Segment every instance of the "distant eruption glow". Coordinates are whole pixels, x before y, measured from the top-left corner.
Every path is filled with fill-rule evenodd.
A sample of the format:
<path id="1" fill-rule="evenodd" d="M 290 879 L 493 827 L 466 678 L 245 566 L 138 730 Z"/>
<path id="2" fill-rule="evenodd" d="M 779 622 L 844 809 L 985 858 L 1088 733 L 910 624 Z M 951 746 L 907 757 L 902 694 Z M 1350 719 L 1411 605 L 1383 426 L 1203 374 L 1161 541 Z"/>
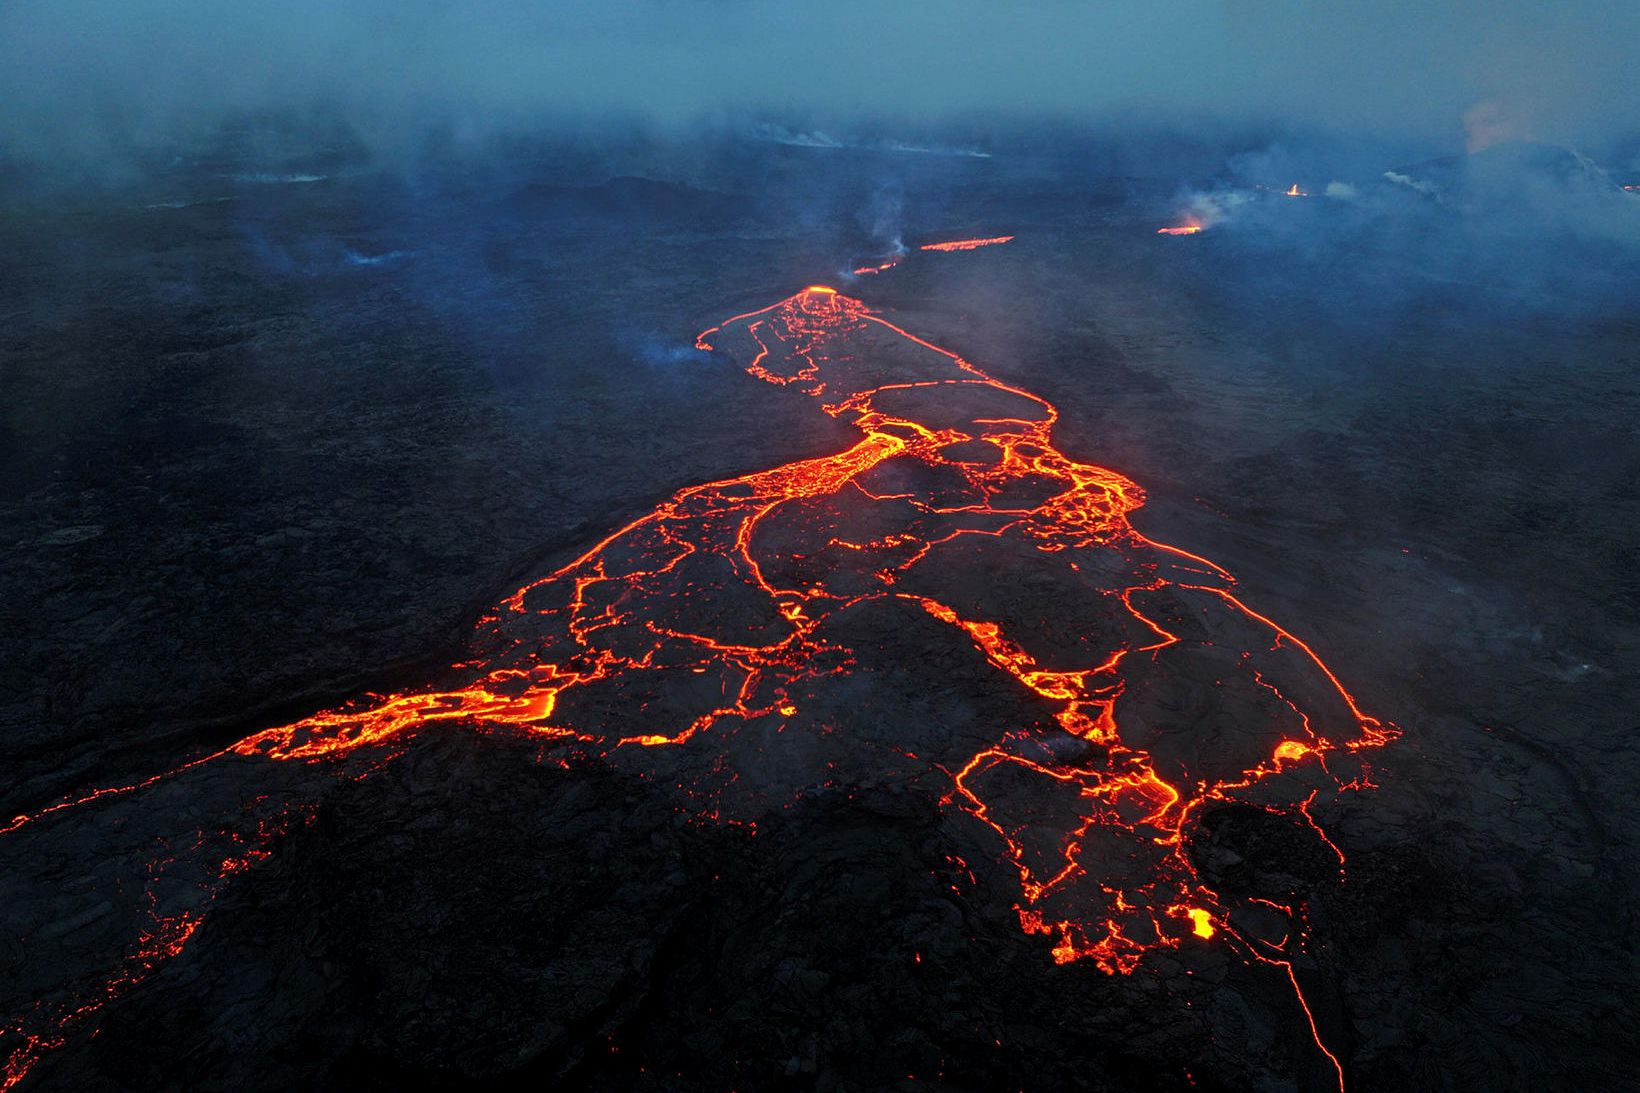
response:
<path id="1" fill-rule="evenodd" d="M 643 769 L 667 749 L 710 773 L 677 789 L 698 820 L 757 826 L 758 810 L 736 814 L 719 782 L 739 737 L 859 740 L 875 757 L 941 780 L 943 807 L 992 852 L 1016 884 L 1020 928 L 1048 939 L 1055 962 L 1088 960 L 1109 974 L 1131 974 L 1148 955 L 1211 941 L 1285 973 L 1318 1048 L 1344 1079 L 1301 990 L 1295 964 L 1307 951 L 1304 906 L 1267 904 L 1288 922 L 1281 938 L 1250 935 L 1231 923 L 1237 900 L 1217 892 L 1190 852 L 1198 821 L 1215 806 L 1249 806 L 1305 826 L 1345 861 L 1313 817 L 1321 796 L 1370 787 L 1360 753 L 1388 742 L 1398 731 L 1364 712 L 1311 646 L 1243 601 L 1230 574 L 1209 559 L 1148 539 L 1128 522 L 1145 494 L 1121 473 L 1075 460 L 1054 446 L 1055 405 L 900 327 L 859 300 L 819 284 L 700 333 L 697 348 L 730 351 L 752 376 L 816 399 L 822 411 L 859 431 L 856 442 L 835 453 L 684 489 L 597 542 L 572 561 L 509 594 L 480 620 L 456 684 L 371 697 L 250 735 L 207 759 L 18 817 L 2 833 L 12 840 L 218 762 L 275 764 L 360 778 L 400 753 L 417 734 L 450 725 L 561 744 L 578 760 Z M 938 741 L 938 756 L 871 742 L 827 696 L 861 661 L 848 624 L 866 610 L 893 612 L 904 632 L 947 644 L 1025 714 Z M 44 1053 L 59 1048 L 107 1002 L 138 984 L 188 943 L 218 889 L 268 855 L 276 835 L 313 814 L 311 803 L 289 802 L 272 818 L 200 831 L 190 853 L 206 879 L 201 909 L 163 920 L 129 948 L 87 1000 L 45 1002 L 0 1024 L 1 1090 L 18 1084 Z M 1046 618 L 988 607 L 985 565 L 1005 580 L 1026 571 L 1059 588 Z M 1169 701 L 1203 671 L 1215 673 L 1212 691 L 1234 728 L 1198 741 L 1199 721 L 1171 719 Z M 673 708 L 634 700 L 690 679 Z M 908 646 L 902 671 L 927 673 L 921 649 Z M 924 249 L 967 250 L 1007 238 L 929 244 Z M 1077 635 L 1057 650 L 1043 632 Z M 166 873 L 171 857 L 148 863 L 150 877 Z"/>
<path id="2" fill-rule="evenodd" d="M 971 250 L 987 246 L 1002 244 L 1013 240 L 1016 236 L 1009 235 L 996 237 L 965 239 L 921 245 L 920 249 L 924 251 L 945 252 L 951 252 Z"/>
<path id="3" fill-rule="evenodd" d="M 851 271 L 854 276 L 872 275 L 887 271 L 899 264 L 902 259 L 902 255 L 894 255 L 877 264 L 858 267 Z"/>

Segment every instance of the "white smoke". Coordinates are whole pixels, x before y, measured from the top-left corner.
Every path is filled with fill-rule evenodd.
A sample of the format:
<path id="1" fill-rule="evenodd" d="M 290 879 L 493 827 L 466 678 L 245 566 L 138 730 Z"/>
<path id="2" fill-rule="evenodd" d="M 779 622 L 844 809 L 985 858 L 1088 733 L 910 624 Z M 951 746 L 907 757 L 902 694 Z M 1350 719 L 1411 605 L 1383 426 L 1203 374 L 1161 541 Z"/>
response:
<path id="1" fill-rule="evenodd" d="M 1410 188 L 1417 192 L 1439 199 L 1442 197 L 1440 188 L 1431 182 L 1416 179 L 1406 174 L 1392 170 L 1383 171 L 1383 178 L 1392 183 Z"/>
<path id="2" fill-rule="evenodd" d="M 1252 192 L 1237 190 L 1222 190 L 1205 193 L 1194 193 L 1188 199 L 1185 206 L 1191 221 L 1203 228 L 1209 228 L 1233 218 L 1236 210 L 1254 200 L 1255 196 Z"/>

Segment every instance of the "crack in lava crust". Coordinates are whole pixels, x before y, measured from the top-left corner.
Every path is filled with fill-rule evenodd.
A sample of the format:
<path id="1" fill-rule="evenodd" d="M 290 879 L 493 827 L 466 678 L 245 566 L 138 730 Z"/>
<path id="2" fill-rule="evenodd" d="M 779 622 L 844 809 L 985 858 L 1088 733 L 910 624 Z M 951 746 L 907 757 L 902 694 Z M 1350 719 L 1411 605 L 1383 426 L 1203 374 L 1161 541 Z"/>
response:
<path id="1" fill-rule="evenodd" d="M 1307 643 L 1242 601 L 1229 574 L 1208 559 L 1148 539 L 1128 523 L 1144 494 L 1120 473 L 1075 461 L 1053 446 L 1055 407 L 819 285 L 700 334 L 698 348 L 732 352 L 756 378 L 798 390 L 862 434 L 853 446 L 835 454 L 685 489 L 554 572 L 515 591 L 482 619 L 455 686 L 369 698 L 259 733 L 168 773 L 59 803 L 0 828 L 13 841 L 79 810 L 142 798 L 215 763 L 364 776 L 437 722 L 532 735 L 552 744 L 555 761 L 625 764 L 677 783 L 683 804 L 699 819 L 756 826 L 758 815 L 829 787 L 862 792 L 882 777 L 939 778 L 942 806 L 971 820 L 1017 879 L 1020 927 L 1051 938 L 1054 961 L 1090 960 L 1109 974 L 1130 974 L 1151 951 L 1225 942 L 1247 959 L 1283 968 L 1318 1046 L 1344 1079 L 1307 1006 L 1294 965 L 1305 945 L 1301 907 L 1278 906 L 1292 927 L 1279 940 L 1247 935 L 1188 852 L 1202 810 L 1232 802 L 1294 818 L 1345 860 L 1314 818 L 1319 796 L 1372 785 L 1360 752 L 1387 742 L 1397 731 L 1365 713 Z M 235 818 L 158 857 L 136 848 L 151 879 L 185 856 L 206 879 L 166 917 L 156 911 L 105 978 L 64 986 L 0 1029 L 9 1053 L 0 1088 L 16 1085 L 39 1057 L 187 944 L 219 889 L 313 810 L 290 799 L 322 792 L 323 778 L 227 808 Z M 856 690 L 871 672 L 921 670 L 936 684 L 952 672 L 981 677 L 986 696 L 1012 713 L 898 737 L 868 722 Z M 797 766 L 779 751 L 801 737 Z"/>

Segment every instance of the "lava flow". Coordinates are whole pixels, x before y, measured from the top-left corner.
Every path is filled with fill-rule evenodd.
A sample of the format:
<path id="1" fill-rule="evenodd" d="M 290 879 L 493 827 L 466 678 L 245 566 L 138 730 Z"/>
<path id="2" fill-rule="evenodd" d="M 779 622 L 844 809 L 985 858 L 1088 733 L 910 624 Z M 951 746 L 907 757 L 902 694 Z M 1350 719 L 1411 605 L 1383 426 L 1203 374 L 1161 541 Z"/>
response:
<path id="1" fill-rule="evenodd" d="M 996 237 L 965 239 L 921 245 L 920 249 L 924 251 L 945 252 L 965 251 L 1005 243 L 1015 239 L 1012 235 Z"/>
<path id="2" fill-rule="evenodd" d="M 1182 225 L 1159 228 L 1157 234 L 1176 236 L 1195 234 L 1203 231 L 1203 226 L 1193 221 Z"/>
<path id="3" fill-rule="evenodd" d="M 167 774 L 88 794 L 13 820 L 0 844 L 25 862 L 49 833 L 92 809 L 121 847 L 102 856 L 165 888 L 132 913 L 137 933 L 109 954 L 106 974 L 39 986 L 34 1003 L 1 1027 L 5 1089 L 186 944 L 222 887 L 265 855 L 335 777 L 366 774 L 439 725 L 539 738 L 560 762 L 601 762 L 664 775 L 697 819 L 747 824 L 812 793 L 864 793 L 892 778 L 932 780 L 952 822 L 1015 878 L 1020 927 L 1051 940 L 1051 958 L 1128 975 L 1152 952 L 1221 943 L 1250 963 L 1278 965 L 1290 981 L 1318 1047 L 1344 1077 L 1298 986 L 1307 945 L 1301 904 L 1281 907 L 1283 936 L 1254 935 L 1231 920 L 1242 899 L 1221 895 L 1191 849 L 1204 817 L 1231 805 L 1287 817 L 1344 859 L 1315 819 L 1329 796 L 1370 785 L 1359 752 L 1391 740 L 1396 730 L 1366 714 L 1308 643 L 1244 602 L 1228 572 L 1203 557 L 1150 540 L 1128 522 L 1145 497 L 1133 481 L 1056 449 L 1053 404 L 898 326 L 860 301 L 820 285 L 702 332 L 697 347 L 731 354 L 752 376 L 803 394 L 860 434 L 844 451 L 683 489 L 562 566 L 510 594 L 484 617 L 448 685 L 372 697 L 261 732 Z M 165 792 L 233 764 L 235 789 Z M 925 246 L 949 251 L 1004 241 L 1005 237 Z M 219 809 L 213 828 L 184 818 Z"/>
<path id="4" fill-rule="evenodd" d="M 879 263 L 857 267 L 851 271 L 853 276 L 873 275 L 884 272 L 898 265 L 903 260 L 903 254 L 897 253 L 891 255 Z"/>

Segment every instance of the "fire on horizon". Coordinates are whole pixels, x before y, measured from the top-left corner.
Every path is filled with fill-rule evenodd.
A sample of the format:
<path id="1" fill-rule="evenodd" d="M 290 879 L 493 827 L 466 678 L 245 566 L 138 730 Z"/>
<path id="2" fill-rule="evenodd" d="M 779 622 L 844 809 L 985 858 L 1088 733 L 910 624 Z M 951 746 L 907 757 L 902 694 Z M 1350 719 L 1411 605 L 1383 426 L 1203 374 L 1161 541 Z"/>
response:
<path id="1" fill-rule="evenodd" d="M 963 239 L 921 245 L 920 249 L 924 251 L 947 252 L 965 251 L 1009 242 L 1015 238 L 1013 235 L 995 237 Z"/>

